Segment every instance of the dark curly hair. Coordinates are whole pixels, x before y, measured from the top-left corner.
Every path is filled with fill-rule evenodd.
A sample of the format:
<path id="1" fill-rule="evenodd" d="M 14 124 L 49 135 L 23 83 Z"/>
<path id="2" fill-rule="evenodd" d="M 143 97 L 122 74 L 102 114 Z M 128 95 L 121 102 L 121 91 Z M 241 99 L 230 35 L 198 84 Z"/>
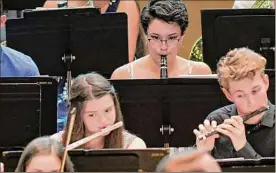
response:
<path id="1" fill-rule="evenodd" d="M 176 23 L 180 26 L 181 30 L 181 35 L 183 35 L 188 26 L 189 21 L 188 20 L 188 13 L 185 5 L 183 1 L 181 0 L 153 0 L 142 10 L 141 17 L 141 23 L 144 31 L 147 36 L 147 31 L 149 23 L 154 19 L 159 19 L 164 21 L 168 23 Z"/>

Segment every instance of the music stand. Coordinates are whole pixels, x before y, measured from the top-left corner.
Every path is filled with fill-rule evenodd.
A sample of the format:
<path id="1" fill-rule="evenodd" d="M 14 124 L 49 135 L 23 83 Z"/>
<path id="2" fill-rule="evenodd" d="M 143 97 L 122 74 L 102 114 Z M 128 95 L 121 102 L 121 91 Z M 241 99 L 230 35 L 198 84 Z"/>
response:
<path id="1" fill-rule="evenodd" d="M 217 160 L 222 169 L 223 172 L 275 172 L 275 157 L 262 157 L 264 158 L 254 159 L 241 159 L 237 158 L 225 159 L 221 159 Z"/>
<path id="2" fill-rule="evenodd" d="M 0 131 L 3 132 L 0 136 L 0 154 L 2 151 L 9 150 L 21 149 L 27 145 L 31 140 L 39 136 L 50 135 L 56 133 L 57 120 L 56 122 L 57 116 L 56 117 L 57 111 L 57 82 L 54 78 L 42 77 L 41 78 L 35 77 L 31 77 L 27 78 L 24 77 L 20 78 L 0 78 Z"/>
<path id="3" fill-rule="evenodd" d="M 127 15 L 124 13 L 95 14 L 95 9 L 91 9 L 91 13 L 87 12 L 90 10 L 84 8 L 76 10 L 68 9 L 57 9 L 46 12 L 33 11 L 32 14 L 26 15 L 26 18 L 8 20 L 6 28 L 7 36 L 7 45 L 32 57 L 39 69 L 42 75 L 61 76 L 67 76 L 68 86 L 68 91 L 70 91 L 71 77 L 75 77 L 80 74 L 89 72 L 96 71 L 108 78 L 116 68 L 128 62 L 128 48 L 127 25 Z M 54 14 L 59 14 L 61 16 L 49 17 Z M 81 10 L 85 11 L 82 14 Z M 34 17 L 36 15 L 40 17 Z"/>
<path id="4" fill-rule="evenodd" d="M 155 171 L 157 165 L 163 157 L 167 155 L 170 151 L 166 149 L 147 149 L 135 150 L 113 149 L 91 150 L 84 150 L 78 149 L 80 150 L 72 150 L 68 152 L 69 155 L 74 165 L 75 171 L 84 172 L 145 172 L 151 172 Z M 5 171 L 10 171 L 10 172 L 14 171 L 16 167 L 20 157 L 23 151 L 9 151 L 7 152 L 3 152 L 4 163 L 5 167 Z"/>
<path id="5" fill-rule="evenodd" d="M 27 9 L 23 11 L 23 17 L 26 18 L 50 18 L 62 16 L 67 16 L 65 17 L 72 16 L 80 15 L 87 16 L 100 15 L 100 9 L 98 8 L 92 8 L 89 7 L 85 8 L 69 8 L 71 9 L 64 8 L 58 9 L 54 8 L 46 9 Z"/>
<path id="6" fill-rule="evenodd" d="M 212 71 L 216 71 L 216 65 L 219 59 L 223 56 L 231 49 L 243 47 L 247 47 L 253 50 L 258 53 L 262 54 L 267 60 L 267 69 L 275 69 L 275 9 L 207 9 L 205 10 L 201 10 L 202 34 L 203 48 L 203 53 L 204 61 L 211 67 Z"/>
<path id="7" fill-rule="evenodd" d="M 38 7 L 42 7 L 44 4 L 46 0 L 24 0 L 26 1 L 18 0 L 3 0 L 3 9 L 6 10 L 19 10 L 30 9 L 34 9 Z"/>
<path id="8" fill-rule="evenodd" d="M 168 147 L 168 142 L 170 147 L 188 147 L 193 145 L 195 141 L 195 137 L 193 133 L 193 129 L 197 128 L 199 124 L 203 121 L 210 112 L 222 106 L 221 100 L 224 96 L 221 91 L 216 78 L 205 78 L 169 79 L 164 80 L 158 79 L 120 80 L 111 80 L 118 93 L 124 119 L 126 129 L 142 138 L 146 143 L 148 147 Z"/>

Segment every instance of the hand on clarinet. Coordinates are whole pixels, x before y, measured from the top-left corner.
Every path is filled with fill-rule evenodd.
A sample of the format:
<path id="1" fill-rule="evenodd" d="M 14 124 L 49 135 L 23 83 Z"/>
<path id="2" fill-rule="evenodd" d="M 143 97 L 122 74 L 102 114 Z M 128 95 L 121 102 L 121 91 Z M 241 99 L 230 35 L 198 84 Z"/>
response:
<path id="1" fill-rule="evenodd" d="M 217 122 L 215 121 L 210 122 L 209 120 L 205 120 L 204 123 L 199 125 L 199 130 L 195 129 L 194 128 L 193 132 L 196 136 L 196 144 L 198 149 L 204 149 L 208 151 L 209 151 L 213 150 L 215 142 L 215 139 L 219 137 L 219 135 L 217 134 L 215 134 L 207 138 L 205 136 L 209 133 L 210 133 L 215 130 L 217 126 Z M 198 139 L 202 137 L 203 137 L 203 140 L 200 140 Z"/>
<path id="2" fill-rule="evenodd" d="M 229 119 L 225 119 L 223 123 L 217 126 L 216 131 L 217 131 L 222 134 L 228 136 L 231 140 L 234 147 L 236 151 L 238 151 L 243 148 L 246 144 L 247 140 L 246 139 L 245 131 L 245 127 L 243 123 L 243 120 L 241 116 L 233 116 Z"/>

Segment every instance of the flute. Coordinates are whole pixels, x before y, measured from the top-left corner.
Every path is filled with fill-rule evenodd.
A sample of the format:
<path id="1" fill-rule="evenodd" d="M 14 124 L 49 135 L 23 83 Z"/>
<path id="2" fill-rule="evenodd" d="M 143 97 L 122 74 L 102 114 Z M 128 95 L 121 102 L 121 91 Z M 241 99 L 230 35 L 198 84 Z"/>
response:
<path id="1" fill-rule="evenodd" d="M 243 118 L 243 122 L 247 121 L 249 119 L 265 111 L 269 110 L 269 106 L 265 106 L 267 107 L 264 107 L 249 114 L 244 116 Z M 205 136 L 206 138 L 211 136 L 215 134 L 219 134 L 218 133 L 217 131 L 213 131 L 204 136 L 198 138 L 199 142 L 200 141 L 204 139 Z"/>
<path id="2" fill-rule="evenodd" d="M 82 139 L 71 144 L 66 147 L 66 150 L 71 150 L 76 148 L 96 138 L 106 133 L 114 130 L 118 128 L 123 126 L 123 122 L 119 121 L 121 122 L 117 122 L 117 123 L 110 126 L 106 128 L 105 128 L 98 132 Z"/>
<path id="3" fill-rule="evenodd" d="M 165 55 L 161 55 L 160 64 L 160 77 L 161 79 L 165 79 L 168 78 L 167 65 L 167 56 Z"/>

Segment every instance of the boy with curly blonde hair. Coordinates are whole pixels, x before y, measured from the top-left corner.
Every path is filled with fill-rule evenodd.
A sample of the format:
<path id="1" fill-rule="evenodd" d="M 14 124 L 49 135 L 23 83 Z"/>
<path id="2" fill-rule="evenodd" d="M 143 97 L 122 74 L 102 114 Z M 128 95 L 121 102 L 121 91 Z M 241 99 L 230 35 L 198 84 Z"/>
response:
<path id="1" fill-rule="evenodd" d="M 195 129 L 194 132 L 197 138 L 196 143 L 198 148 L 204 148 L 211 152 L 215 158 L 231 158 L 240 157 L 252 159 L 262 157 L 275 157 L 275 106 L 268 100 L 267 91 L 269 87 L 269 79 L 267 74 L 265 74 L 266 59 L 262 56 L 247 48 L 238 48 L 228 52 L 226 56 L 221 58 L 217 65 L 217 69 L 218 81 L 224 94 L 233 104 L 218 109 L 209 114 L 204 123 L 199 125 L 199 129 Z M 244 122 L 242 117 L 268 105 L 270 110 L 261 113 Z M 211 132 L 213 130 L 217 130 L 218 134 L 206 138 L 205 135 Z M 202 136 L 204 140 L 199 140 Z"/>

